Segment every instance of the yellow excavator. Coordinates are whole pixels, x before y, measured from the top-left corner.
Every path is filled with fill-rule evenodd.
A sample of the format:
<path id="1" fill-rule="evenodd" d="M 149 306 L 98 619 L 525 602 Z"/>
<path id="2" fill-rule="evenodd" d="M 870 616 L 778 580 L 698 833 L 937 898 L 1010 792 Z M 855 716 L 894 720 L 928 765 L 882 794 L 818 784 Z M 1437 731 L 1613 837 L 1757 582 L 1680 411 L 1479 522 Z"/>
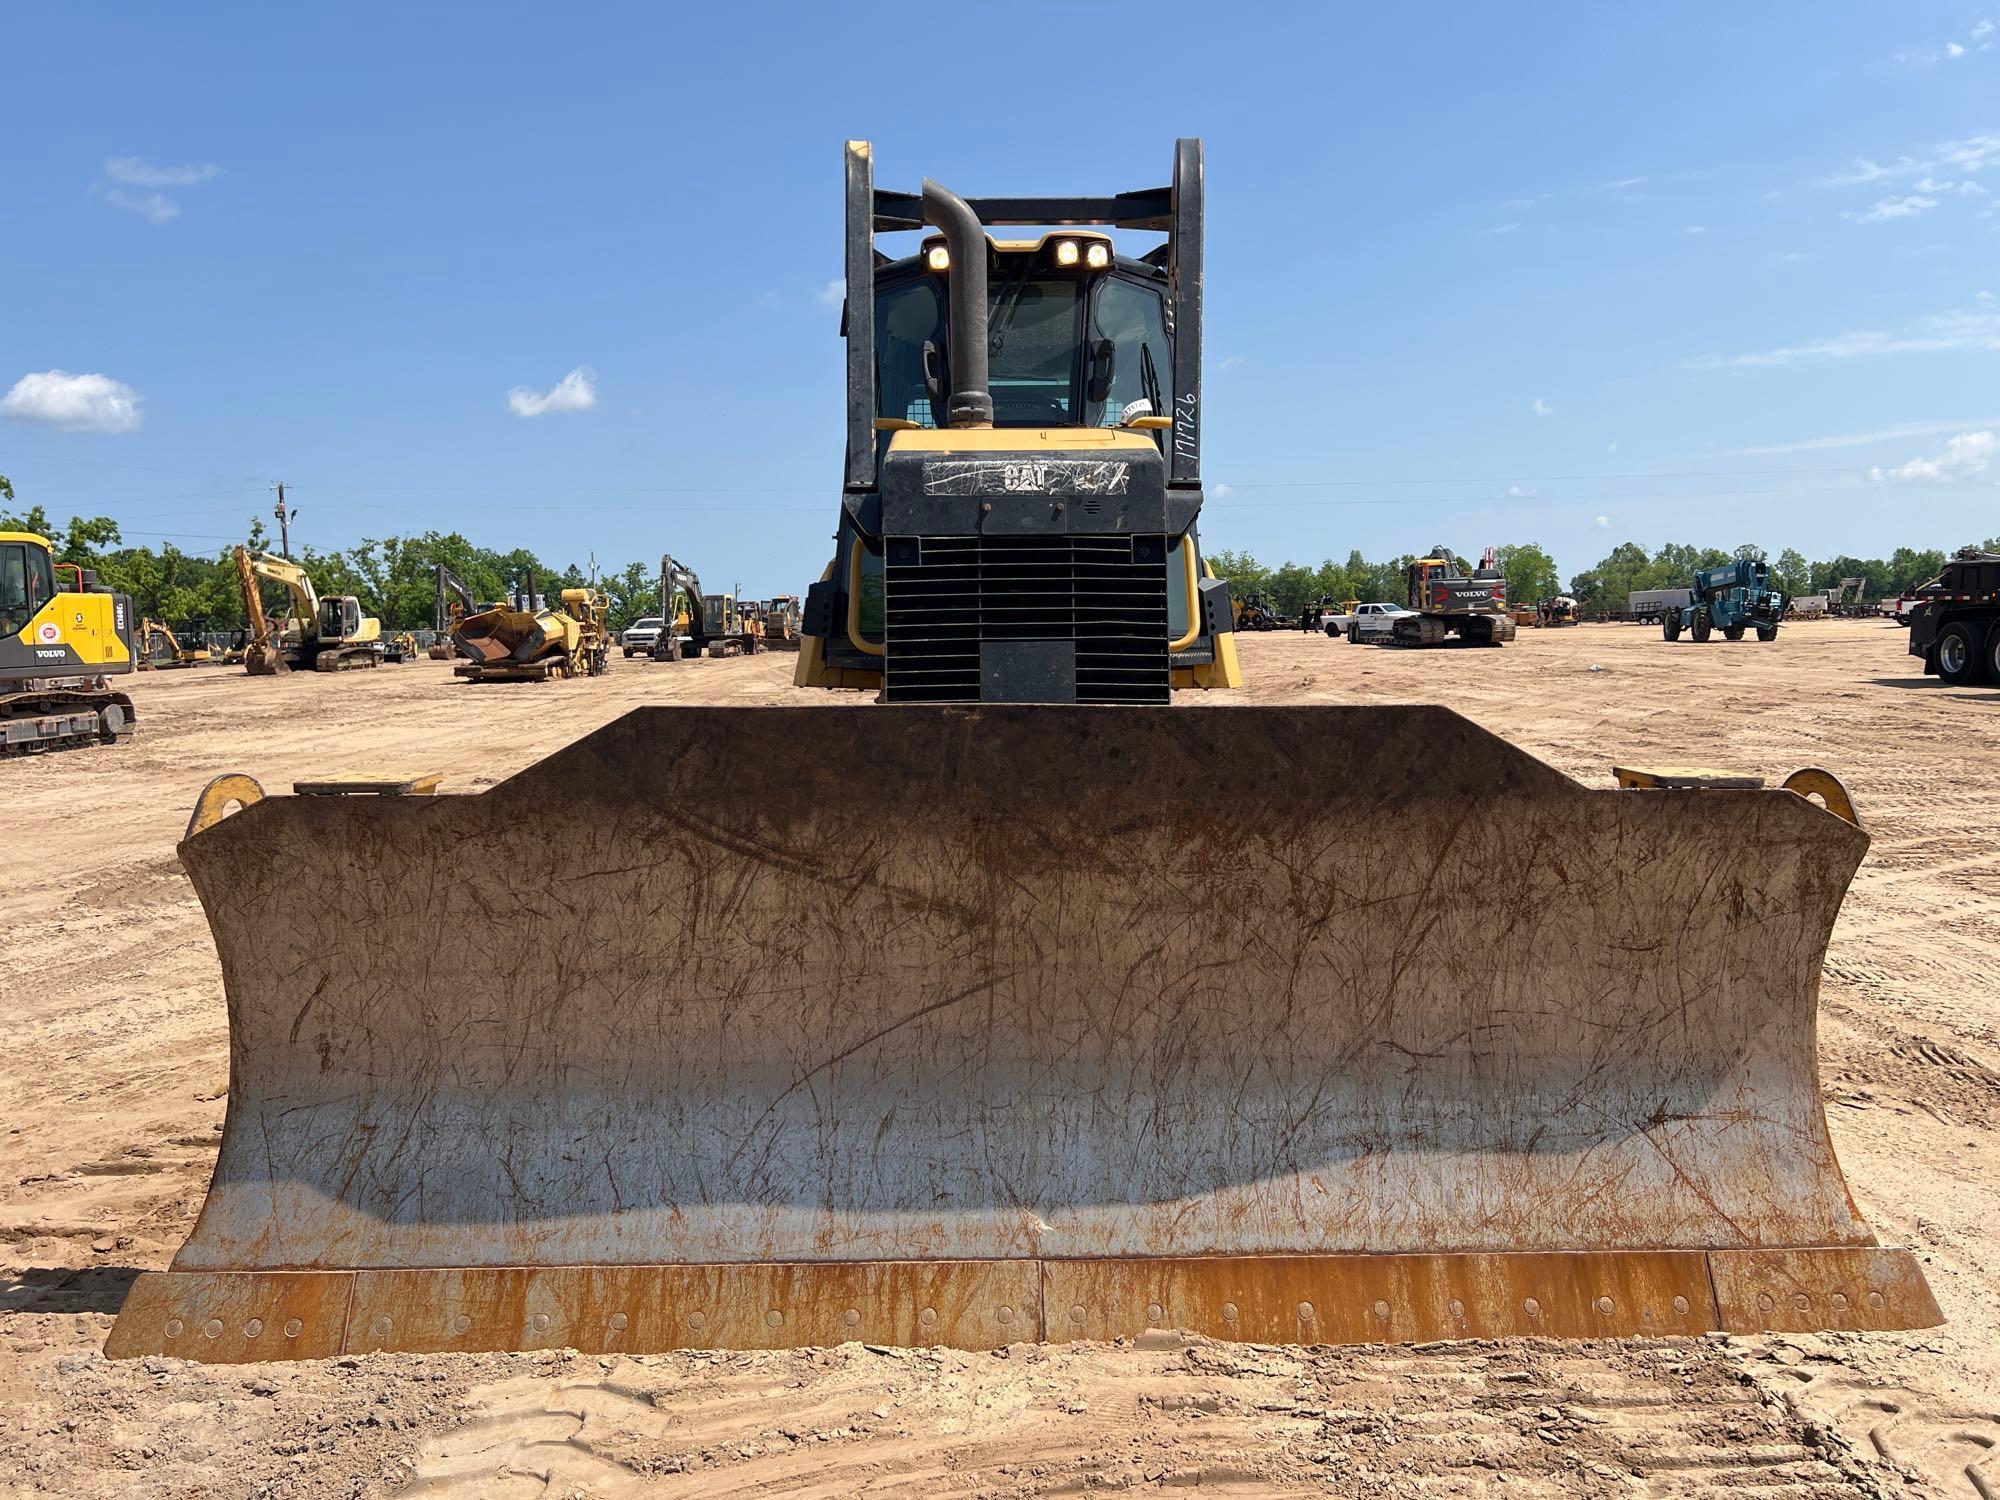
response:
<path id="1" fill-rule="evenodd" d="M 252 552 L 241 544 L 235 549 L 234 558 L 249 634 L 244 660 L 247 675 L 278 675 L 294 670 L 334 671 L 374 667 L 384 659 L 384 647 L 379 620 L 362 614 L 359 600 L 354 595 L 319 595 L 306 571 L 290 559 Z M 263 579 L 283 584 L 291 599 L 290 614 L 274 622 L 264 609 L 260 584 Z"/>
<path id="2" fill-rule="evenodd" d="M 76 564 L 56 564 L 50 540 L 29 532 L 0 531 L 0 756 L 126 742 L 135 730 L 136 716 L 130 695 L 112 688 L 110 678 L 135 671 L 137 661 L 130 599 L 96 583 L 95 574 Z"/>
<path id="3" fill-rule="evenodd" d="M 476 796 L 269 796 L 242 777 L 204 793 L 180 852 L 220 950 L 233 1044 L 229 1112 L 208 1199 L 171 1269 L 133 1284 L 106 1351 L 212 1360 L 567 1347 L 600 1354 L 865 1342 L 986 1347 L 1183 1329 L 1221 1339 L 1311 1343 L 1919 1327 L 1940 1316 L 1913 1254 L 1877 1243 L 1836 1163 L 1818 1093 L 1813 1026 L 1825 945 L 1869 836 L 1837 780 L 1816 772 L 1785 783 L 1626 767 L 1616 787 L 1588 788 L 1440 705 L 1168 705 L 1174 692 L 1239 682 L 1229 595 L 1199 555 L 1202 151 L 1181 141 L 1168 186 L 1094 198 L 980 198 L 876 191 L 866 144 L 847 148 L 848 463 L 833 565 L 808 597 L 798 681 L 873 692 L 887 707 L 644 705 Z M 465 870 L 537 868 L 552 852 L 593 879 L 572 901 L 499 902 Z M 363 866 L 429 894 L 421 923 L 363 881 Z M 930 229 L 912 255 L 877 255 L 875 233 Z M 1037 238 L 990 239 L 1005 224 L 1046 227 Z"/>
<path id="4" fill-rule="evenodd" d="M 581 676 L 597 676 L 609 670 L 609 599 L 594 588 L 571 588 L 561 592 L 562 608 L 551 608 L 536 591 L 533 575 L 524 574 L 509 602 L 459 619 L 450 636 L 461 661 L 453 673 L 474 682 L 558 680 Z"/>
<path id="5" fill-rule="evenodd" d="M 142 621 L 137 643 L 138 669 L 142 671 L 191 667 L 208 664 L 215 659 L 214 653 L 206 647 L 185 647 L 167 623 L 147 618 Z"/>

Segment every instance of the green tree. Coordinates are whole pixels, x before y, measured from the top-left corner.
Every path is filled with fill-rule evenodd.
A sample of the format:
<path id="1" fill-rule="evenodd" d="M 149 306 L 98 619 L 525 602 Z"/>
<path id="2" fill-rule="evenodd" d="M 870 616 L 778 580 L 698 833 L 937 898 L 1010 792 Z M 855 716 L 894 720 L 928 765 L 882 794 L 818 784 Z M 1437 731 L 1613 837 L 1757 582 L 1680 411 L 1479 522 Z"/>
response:
<path id="1" fill-rule="evenodd" d="M 1791 548 L 1786 548 L 1780 554 L 1776 564 L 1772 567 L 1772 581 L 1775 586 L 1789 595 L 1796 596 L 1811 592 L 1811 568 L 1801 553 Z"/>
<path id="2" fill-rule="evenodd" d="M 1554 597 L 1559 591 L 1558 571 L 1553 558 L 1538 544 L 1505 545 L 1497 549 L 1496 561 L 1506 580 L 1507 599 L 1510 603 L 1531 604 Z"/>

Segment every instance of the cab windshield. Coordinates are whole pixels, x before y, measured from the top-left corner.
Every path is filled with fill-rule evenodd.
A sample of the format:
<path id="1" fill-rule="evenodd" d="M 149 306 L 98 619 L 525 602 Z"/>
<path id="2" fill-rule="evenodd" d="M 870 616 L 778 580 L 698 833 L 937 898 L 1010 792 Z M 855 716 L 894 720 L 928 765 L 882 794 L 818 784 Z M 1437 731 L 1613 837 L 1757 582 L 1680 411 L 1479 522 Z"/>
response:
<path id="1" fill-rule="evenodd" d="M 1003 255 L 990 280 L 989 379 L 997 426 L 1115 425 L 1130 402 L 1150 399 L 1154 414 L 1169 414 L 1170 367 L 1160 292 L 1110 275 L 1094 279 L 1027 272 Z M 941 382 L 948 379 L 945 294 L 941 278 L 928 274 L 878 288 L 876 300 L 877 414 L 933 428 L 942 424 L 926 383 L 924 346 L 932 347 L 931 371 Z M 1091 400 L 1095 370 L 1086 366 L 1085 349 L 1094 367 L 1100 343 L 1112 343 L 1106 380 L 1094 382 L 1103 395 Z"/>

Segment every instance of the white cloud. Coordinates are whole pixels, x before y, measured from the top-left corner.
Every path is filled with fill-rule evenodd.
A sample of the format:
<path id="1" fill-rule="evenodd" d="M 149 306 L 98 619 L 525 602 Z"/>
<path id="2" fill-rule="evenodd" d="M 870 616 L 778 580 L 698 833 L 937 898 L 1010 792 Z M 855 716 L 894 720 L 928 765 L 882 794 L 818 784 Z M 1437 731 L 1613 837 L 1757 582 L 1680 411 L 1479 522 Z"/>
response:
<path id="1" fill-rule="evenodd" d="M 1532 498 L 1539 492 L 1532 486 L 1523 486 L 1519 484 L 1510 484 L 1499 498 L 1509 499 Z"/>
<path id="2" fill-rule="evenodd" d="M 1841 217 L 1852 222 L 1871 223 L 1914 216 L 1938 206 L 1939 200 L 1917 194 L 1912 194 L 1901 197 L 1890 196 L 1878 200 L 1864 213 L 1843 212 Z"/>
<path id="3" fill-rule="evenodd" d="M 178 216 L 181 210 L 177 202 L 157 192 L 142 195 L 109 188 L 102 193 L 106 202 L 122 210 L 138 214 L 155 224 L 163 224 Z"/>
<path id="4" fill-rule="evenodd" d="M 1962 431 L 1987 424 L 1983 419 L 1971 419 L 1914 421 L 1877 429 L 1819 436 L 1786 442 L 1718 450 L 1712 455 L 1719 457 L 1759 457 L 1865 446 L 1907 438 Z"/>
<path id="5" fill-rule="evenodd" d="M 1964 46 L 1956 42 L 1948 42 L 1944 48 L 1945 56 L 1949 59 L 1955 59 L 1965 56 L 1967 50 Z"/>
<path id="6" fill-rule="evenodd" d="M 1594 520 L 1594 528 L 1608 530 L 1611 524 L 1609 516 L 1604 515 L 1597 515 Z"/>
<path id="7" fill-rule="evenodd" d="M 1500 236 L 1512 234 L 1518 231 L 1523 226 L 1518 222 L 1507 222 L 1486 228 L 1483 232 L 1489 235 Z"/>
<path id="8" fill-rule="evenodd" d="M 1995 31 L 1995 23 L 1990 19 L 1982 19 L 1971 28 L 1970 35 L 1975 40 L 1984 39 Z"/>
<path id="9" fill-rule="evenodd" d="M 558 413 L 583 411 L 594 407 L 597 401 L 596 372 L 585 366 L 573 369 L 544 395 L 526 386 L 516 386 L 508 392 L 507 401 L 510 410 L 517 416 L 529 418 L 553 412 Z"/>
<path id="10" fill-rule="evenodd" d="M 1695 236 L 1705 234 L 1707 231 L 1705 226 L 1695 225 L 1684 226 L 1681 232 L 1685 235 Z"/>
<path id="11" fill-rule="evenodd" d="M 17 420 L 42 422 L 77 431 L 126 432 L 140 426 L 142 398 L 131 386 L 102 374 L 72 374 L 58 369 L 23 375 L 0 401 L 0 415 Z"/>
<path id="12" fill-rule="evenodd" d="M 1600 191 L 1620 191 L 1629 189 L 1646 183 L 1649 179 L 1644 176 L 1636 176 L 1604 182 L 1598 186 Z"/>
<path id="13" fill-rule="evenodd" d="M 1614 440 L 1607 445 L 1607 453 L 1614 454 L 1618 452 L 1622 443 L 1618 440 Z"/>
<path id="14" fill-rule="evenodd" d="M 156 225 L 164 224 L 178 217 L 181 211 L 180 202 L 157 191 L 133 192 L 127 188 L 195 187 L 221 174 L 222 169 L 213 163 L 155 166 L 137 157 L 113 157 L 104 161 L 104 174 L 108 181 L 125 186 L 107 186 L 102 182 L 92 184 L 91 190 L 112 207 L 139 215 Z"/>
<path id="15" fill-rule="evenodd" d="M 222 173 L 222 168 L 212 163 L 189 164 L 173 167 L 154 166 L 137 157 L 108 158 L 104 164 L 104 174 L 114 181 L 141 187 L 191 187 L 210 180 Z"/>
<path id="16" fill-rule="evenodd" d="M 1221 360 L 1216 367 L 1219 372 L 1225 372 L 1239 367 L 1247 362 L 1247 357 L 1238 355 L 1232 355 Z"/>
<path id="17" fill-rule="evenodd" d="M 1876 355 L 1965 351 L 2000 352 L 2000 312 L 1984 310 L 1933 315 L 1914 327 L 1895 333 L 1879 330 L 1852 331 L 1808 343 L 1730 356 L 1708 356 L 1691 362 L 1695 368 L 1721 368 L 1774 367 L 1820 359 L 1842 359 Z"/>
<path id="18" fill-rule="evenodd" d="M 1537 397 L 1531 402 L 1530 411 L 1538 417 L 1546 417 L 1554 414 L 1554 408 L 1541 398 Z"/>
<path id="19" fill-rule="evenodd" d="M 1927 174 L 1916 185 L 1917 192 L 1925 193 L 1955 194 L 1961 196 L 1982 196 L 1987 191 L 1976 181 L 1969 179 L 1955 181 L 1938 179 Z"/>
<path id="20" fill-rule="evenodd" d="M 1226 483 L 1218 483 L 1207 487 L 1207 493 L 1210 499 L 1221 500 L 1225 499 L 1235 492 L 1234 487 Z"/>
<path id="21" fill-rule="evenodd" d="M 826 282 L 814 299 L 821 306 L 837 310 L 843 305 L 846 295 L 846 285 L 844 279 L 836 278 Z"/>
<path id="22" fill-rule="evenodd" d="M 1868 477 L 1874 481 L 1948 481 L 1965 478 L 1984 472 L 2000 452 L 2000 434 L 1991 429 L 1961 433 L 1948 440 L 1942 452 L 1934 457 L 1918 457 L 1893 469 L 1871 468 Z"/>

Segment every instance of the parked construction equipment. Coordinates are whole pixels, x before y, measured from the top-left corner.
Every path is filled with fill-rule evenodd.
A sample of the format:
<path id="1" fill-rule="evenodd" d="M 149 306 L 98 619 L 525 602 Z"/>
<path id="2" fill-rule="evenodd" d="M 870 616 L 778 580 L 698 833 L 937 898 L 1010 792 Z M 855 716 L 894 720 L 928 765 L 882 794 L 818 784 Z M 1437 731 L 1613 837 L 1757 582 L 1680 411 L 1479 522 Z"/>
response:
<path id="1" fill-rule="evenodd" d="M 1847 1193 L 1823 1117 L 1813 1051 L 1817 986 L 1828 937 L 1868 835 L 1813 787 L 1589 789 L 1441 706 L 1317 706 L 1142 712 L 1178 682 L 1234 679 L 1230 600 L 1197 554 L 1199 390 L 1164 324 L 1130 333 L 1063 276 L 1174 296 L 1178 337 L 1199 340 L 1198 237 L 1127 274 L 1106 240 L 1072 231 L 988 247 L 971 206 L 932 185 L 923 199 L 874 193 L 860 146 L 850 148 L 849 340 L 860 437 L 834 565 L 810 598 L 800 684 L 882 687 L 886 709 L 641 707 L 475 796 L 263 796 L 243 777 L 204 797 L 179 852 L 215 931 L 231 1019 L 231 1102 L 208 1200 L 172 1267 L 132 1285 L 106 1350 L 216 1360 L 506 1348 L 590 1351 L 1125 1338 L 1168 1327 L 1224 1339 L 1309 1342 L 1904 1327 L 1938 1320 L 1915 1256 L 1878 1245 Z M 1099 200 L 982 200 L 991 222 L 1200 224 L 1200 151 L 1183 142 L 1172 188 Z M 905 423 L 929 384 L 892 344 L 928 341 L 946 428 L 890 428 L 874 485 L 876 331 L 889 414 Z M 1096 428 L 1135 363 L 1175 428 Z M 503 901 L 467 871 L 533 872 L 554 862 L 579 877 L 551 900 Z M 947 226 L 912 265 L 872 265 L 872 228 Z M 427 894 L 419 922 L 375 913 L 360 868 Z M 877 282 L 927 288 L 931 311 L 911 327 Z M 1439 556 L 1417 582 L 1465 577 Z M 1068 374 L 1086 352 L 1101 389 Z"/>
<path id="2" fill-rule="evenodd" d="M 1864 616 L 1872 612 L 1871 608 L 1865 601 L 1867 583 L 1865 577 L 1842 577 L 1837 585 L 1826 592 L 1828 614 L 1834 617 L 1850 618 Z"/>
<path id="3" fill-rule="evenodd" d="M 1278 612 L 1260 593 L 1250 592 L 1234 600 L 1234 628 L 1238 631 L 1270 631 L 1282 628 L 1284 623 Z"/>
<path id="4" fill-rule="evenodd" d="M 142 621 L 135 643 L 139 671 L 184 668 L 208 664 L 215 660 L 214 653 L 205 647 L 185 647 L 167 623 L 147 618 Z"/>
<path id="5" fill-rule="evenodd" d="M 1922 658 L 1924 671 L 1955 685 L 1976 685 L 1984 681 L 2000 687 L 2000 555 L 1969 547 L 1960 550 L 1937 577 L 1915 590 L 1916 603 L 1910 608 L 1909 654 Z"/>
<path id="6" fill-rule="evenodd" d="M 661 560 L 661 613 L 664 623 L 650 654 L 655 662 L 671 662 L 693 657 L 719 658 L 756 653 L 764 644 L 762 620 L 739 608 L 734 596 L 705 593 L 694 571 L 667 554 Z"/>
<path id="7" fill-rule="evenodd" d="M 780 595 L 764 602 L 760 610 L 763 629 L 762 646 L 770 650 L 799 651 L 801 643 L 802 603 L 798 596 Z"/>
<path id="8" fill-rule="evenodd" d="M 1516 638 L 1516 625 L 1507 607 L 1505 578 L 1496 565 L 1494 549 L 1489 548 L 1476 568 L 1464 564 L 1449 548 L 1437 547 L 1428 555 L 1414 560 L 1405 568 L 1408 613 L 1395 616 L 1389 632 L 1375 639 L 1377 644 L 1395 647 L 1442 647 L 1453 635 L 1466 645 L 1496 646 Z"/>
<path id="9" fill-rule="evenodd" d="M 52 542 L 34 533 L 0 530 L 0 755 L 124 742 L 134 733 L 136 717 L 130 696 L 111 687 L 110 678 L 135 671 L 136 656 L 130 599 L 98 584 L 93 573 L 75 564 L 56 564 Z"/>
<path id="10" fill-rule="evenodd" d="M 1664 639 L 1672 643 L 1685 631 L 1697 642 L 1706 642 L 1718 628 L 1730 641 L 1738 641 L 1752 628 L 1761 642 L 1775 640 L 1789 598 L 1783 591 L 1769 587 L 1768 566 L 1763 561 L 1739 558 L 1729 563 L 1695 572 L 1690 603 L 1665 615 L 1662 624 Z"/>
<path id="11" fill-rule="evenodd" d="M 451 640 L 453 632 L 464 618 L 498 605 L 476 603 L 469 589 L 452 569 L 441 563 L 435 565 L 434 638 L 427 651 L 431 660 L 451 660 L 456 653 Z"/>
<path id="12" fill-rule="evenodd" d="M 509 602 L 463 618 L 453 630 L 452 641 L 458 655 L 467 658 L 454 668 L 454 674 L 474 682 L 555 680 L 600 675 L 610 669 L 609 599 L 592 587 L 563 589 L 561 609 L 551 608 L 535 590 L 533 575 L 524 574 Z"/>
<path id="13" fill-rule="evenodd" d="M 832 563 L 808 594 L 795 684 L 812 687 L 881 689 L 886 702 L 1167 703 L 1172 687 L 1240 687 L 1229 588 L 1206 566 L 1195 531 L 1200 505 L 1203 192 L 1201 143 L 1178 142 L 1170 186 L 1109 196 L 963 198 L 930 181 L 919 195 L 875 189 L 869 143 L 849 142 L 846 153 L 846 481 Z M 1164 233 L 1165 243 L 1141 256 L 1121 255 L 1109 235 L 1081 225 Z M 876 232 L 937 229 L 900 260 L 877 255 Z M 1032 239 L 991 239 L 989 225 L 1066 226 Z"/>
<path id="14" fill-rule="evenodd" d="M 379 620 L 362 614 L 359 600 L 354 595 L 319 595 L 305 570 L 289 559 L 256 553 L 239 544 L 233 553 L 251 639 L 243 657 L 247 675 L 277 675 L 294 669 L 327 672 L 378 666 L 384 655 Z M 289 615 L 273 622 L 263 607 L 260 580 L 276 581 L 287 590 L 291 604 Z"/>

